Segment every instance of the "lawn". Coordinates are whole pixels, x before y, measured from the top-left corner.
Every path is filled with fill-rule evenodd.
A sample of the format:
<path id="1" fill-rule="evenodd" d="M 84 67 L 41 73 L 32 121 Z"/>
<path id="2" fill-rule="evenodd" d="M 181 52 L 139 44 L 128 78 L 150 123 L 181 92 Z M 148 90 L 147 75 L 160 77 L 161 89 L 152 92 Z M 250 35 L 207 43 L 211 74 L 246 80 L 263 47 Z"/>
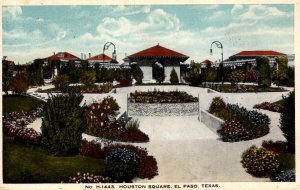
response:
<path id="1" fill-rule="evenodd" d="M 18 95 L 4 95 L 3 98 L 3 112 L 4 114 L 9 112 L 16 111 L 21 111 L 21 110 L 25 111 L 29 111 L 34 109 L 39 106 L 43 103 L 42 101 L 35 98 L 26 96 Z"/>
<path id="2" fill-rule="evenodd" d="M 46 149 L 40 147 L 18 143 L 12 140 L 11 138 L 4 136 L 3 143 L 3 182 L 6 183 L 60 183 L 61 180 L 73 176 L 77 175 L 77 172 L 87 172 L 99 175 L 103 174 L 105 166 L 104 160 L 101 160 L 82 156 L 58 157 L 48 154 Z"/>

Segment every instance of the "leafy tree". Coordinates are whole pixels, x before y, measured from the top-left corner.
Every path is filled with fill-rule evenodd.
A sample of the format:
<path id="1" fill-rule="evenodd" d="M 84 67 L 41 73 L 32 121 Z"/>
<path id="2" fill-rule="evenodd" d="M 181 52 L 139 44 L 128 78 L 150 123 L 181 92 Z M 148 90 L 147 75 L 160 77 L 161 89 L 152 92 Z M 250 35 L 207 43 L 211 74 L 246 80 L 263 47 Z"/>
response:
<path id="1" fill-rule="evenodd" d="M 197 85 L 201 84 L 200 69 L 200 65 L 198 64 L 193 63 L 192 65 L 191 63 L 191 68 L 189 72 L 187 78 L 186 76 L 186 81 L 189 82 L 190 82 L 191 86 L 199 86 Z"/>
<path id="2" fill-rule="evenodd" d="M 44 83 L 43 78 L 42 68 L 44 63 L 44 60 L 42 59 L 35 59 L 34 62 L 28 65 L 26 65 L 26 72 L 28 79 L 28 83 L 29 85 L 38 86 L 42 85 Z"/>
<path id="3" fill-rule="evenodd" d="M 284 110 L 281 114 L 280 119 L 280 127 L 288 143 L 288 147 L 290 151 L 294 153 L 295 151 L 295 91 L 292 91 L 287 97 L 283 97 L 284 101 Z"/>
<path id="4" fill-rule="evenodd" d="M 277 66 L 278 64 L 278 69 L 274 70 L 272 73 L 272 82 L 278 86 L 281 85 L 286 85 L 288 81 L 288 59 L 285 57 L 278 57 L 275 59 Z"/>
<path id="5" fill-rule="evenodd" d="M 56 88 L 63 92 L 65 92 L 70 82 L 69 81 L 69 77 L 66 75 L 58 75 L 53 79 L 52 83 L 55 87 Z"/>
<path id="6" fill-rule="evenodd" d="M 78 83 L 79 81 L 79 77 L 77 77 L 81 75 L 81 73 L 80 68 L 76 67 L 75 62 L 72 60 L 71 60 L 65 65 L 61 66 L 60 73 L 61 74 L 69 75 L 68 76 L 71 83 Z"/>
<path id="7" fill-rule="evenodd" d="M 163 67 L 157 64 L 154 64 L 153 67 L 153 77 L 156 81 L 157 82 L 160 84 L 164 81 L 165 77 L 164 71 Z"/>
<path id="8" fill-rule="evenodd" d="M 179 82 L 178 76 L 177 73 L 174 68 L 173 68 L 170 75 L 170 80 L 171 84 L 178 84 Z"/>
<path id="9" fill-rule="evenodd" d="M 27 91 L 28 87 L 28 80 L 26 74 L 23 72 L 19 73 L 18 72 L 15 76 L 11 77 L 10 82 L 10 89 L 15 93 L 22 94 L 20 93 L 25 93 Z"/>
<path id="10" fill-rule="evenodd" d="M 292 87 L 296 86 L 295 85 L 295 74 L 294 67 L 288 67 L 288 69 L 287 73 L 288 77 L 287 86 Z"/>
<path id="11" fill-rule="evenodd" d="M 6 60 L 2 60 L 2 89 L 7 95 L 8 93 L 8 92 L 10 85 L 10 78 L 12 77 L 13 73 L 13 64 L 8 64 L 10 63 Z"/>
<path id="12" fill-rule="evenodd" d="M 83 114 L 83 108 L 79 105 L 84 97 L 80 94 L 70 93 L 66 95 L 58 95 L 50 97 L 47 102 L 45 107 L 44 112 L 41 129 L 43 134 L 42 143 L 52 154 L 62 156 L 70 155 L 74 155 L 78 154 L 79 149 L 85 122 Z"/>
<path id="13" fill-rule="evenodd" d="M 80 79 L 79 79 L 81 83 L 83 83 L 88 86 L 88 85 L 92 85 L 96 80 L 96 72 L 94 71 L 83 71 L 81 74 Z"/>
<path id="14" fill-rule="evenodd" d="M 258 74 L 257 71 L 256 71 L 252 69 L 246 72 L 245 80 L 249 82 L 257 82 L 258 78 Z"/>
<path id="15" fill-rule="evenodd" d="M 207 72 L 205 77 L 206 79 L 206 81 L 211 82 L 215 81 L 217 77 L 217 73 L 214 69 L 210 68 Z"/>
<path id="16" fill-rule="evenodd" d="M 265 87 L 270 87 L 271 83 L 271 69 L 269 63 L 269 59 L 266 57 L 259 57 L 257 58 L 256 59 L 257 67 L 259 75 L 258 81 L 258 85 Z"/>
<path id="17" fill-rule="evenodd" d="M 95 63 L 94 66 L 95 73 L 96 77 L 96 82 L 101 82 L 100 77 L 100 64 L 99 63 Z"/>
<path id="18" fill-rule="evenodd" d="M 81 70 L 85 71 L 89 70 L 89 62 L 86 60 L 81 60 L 80 64 L 81 68 Z"/>
<path id="19" fill-rule="evenodd" d="M 134 69 L 132 74 L 134 79 L 136 80 L 137 84 L 142 84 L 142 80 L 144 77 L 143 73 L 141 69 L 137 64 Z"/>
<path id="20" fill-rule="evenodd" d="M 244 75 L 243 71 L 239 70 L 235 70 L 230 74 L 228 76 L 228 80 L 233 84 L 231 85 L 236 85 L 237 83 L 242 82 L 245 78 L 245 73 Z"/>

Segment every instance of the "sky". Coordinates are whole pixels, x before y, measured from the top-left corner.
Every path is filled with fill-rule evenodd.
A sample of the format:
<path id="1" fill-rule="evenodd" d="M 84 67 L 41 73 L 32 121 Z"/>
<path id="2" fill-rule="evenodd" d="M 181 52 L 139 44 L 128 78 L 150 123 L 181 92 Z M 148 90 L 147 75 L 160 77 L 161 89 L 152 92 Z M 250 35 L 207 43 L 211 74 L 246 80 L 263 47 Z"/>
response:
<path id="1" fill-rule="evenodd" d="M 288 54 L 294 54 L 294 4 L 262 4 L 256 5 L 238 4 L 208 5 L 196 4 L 192 5 L 118 5 L 52 6 L 2 6 L 2 35 L 3 55 L 19 64 L 25 64 L 37 58 L 44 58 L 58 52 L 69 52 L 79 57 L 81 53 L 95 55 L 102 53 L 104 44 L 109 41 L 116 45 L 117 59 L 121 64 L 124 57 L 159 44 L 165 47 L 182 53 L 190 57 L 188 63 L 192 60 L 198 62 L 208 59 L 214 61 L 221 58 L 221 49 L 214 45 L 212 47 L 213 52 L 210 56 L 210 49 L 213 41 L 219 41 L 223 44 L 224 59 L 241 51 L 248 50 L 273 50 Z M 108 56 L 112 56 L 113 48 L 111 45 L 105 52 Z"/>

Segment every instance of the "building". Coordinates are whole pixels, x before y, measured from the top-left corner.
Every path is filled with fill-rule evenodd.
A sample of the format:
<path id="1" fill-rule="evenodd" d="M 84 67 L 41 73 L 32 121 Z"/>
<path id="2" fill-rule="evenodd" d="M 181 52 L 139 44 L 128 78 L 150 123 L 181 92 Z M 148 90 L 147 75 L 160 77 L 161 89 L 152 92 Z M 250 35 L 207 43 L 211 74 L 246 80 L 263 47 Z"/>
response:
<path id="1" fill-rule="evenodd" d="M 93 67 L 96 63 L 99 63 L 100 66 L 108 67 L 112 64 L 114 65 L 118 63 L 116 60 L 114 60 L 110 57 L 104 54 L 100 54 L 92 57 L 88 56 L 90 57 L 86 60 L 89 62 L 89 66 Z"/>
<path id="2" fill-rule="evenodd" d="M 48 57 L 44 59 L 45 61 L 45 63 L 47 63 L 52 59 L 57 59 L 61 61 L 61 63 L 67 63 L 71 60 L 72 60 L 76 63 L 80 63 L 81 59 L 78 57 L 68 52 L 60 52 L 56 53 L 53 53 L 53 55 Z"/>
<path id="3" fill-rule="evenodd" d="M 170 74 L 173 68 L 174 68 L 177 74 L 177 75 L 181 77 L 181 74 L 180 69 L 181 63 L 185 62 L 189 57 L 183 54 L 167 48 L 163 47 L 164 46 L 157 45 L 149 48 L 133 54 L 129 56 L 128 57 L 129 61 L 129 65 L 135 63 L 140 66 L 141 70 L 143 71 L 144 77 L 143 81 L 149 81 L 153 80 L 153 65 L 155 64 L 159 64 L 163 66 L 165 77 L 165 81 L 170 81 Z"/>

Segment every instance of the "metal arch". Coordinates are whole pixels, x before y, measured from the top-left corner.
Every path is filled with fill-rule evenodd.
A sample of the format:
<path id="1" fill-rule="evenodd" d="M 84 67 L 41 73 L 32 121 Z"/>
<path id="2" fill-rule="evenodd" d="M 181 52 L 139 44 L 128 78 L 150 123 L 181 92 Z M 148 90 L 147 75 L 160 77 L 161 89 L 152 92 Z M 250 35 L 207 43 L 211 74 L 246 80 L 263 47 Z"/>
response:
<path id="1" fill-rule="evenodd" d="M 109 45 L 113 45 L 114 49 L 114 52 L 112 53 L 116 53 L 116 47 L 114 43 L 110 42 L 106 42 L 104 46 L 103 47 L 103 58 L 102 56 L 103 63 L 104 65 L 104 54 L 105 50 L 106 50 L 111 46 Z"/>

